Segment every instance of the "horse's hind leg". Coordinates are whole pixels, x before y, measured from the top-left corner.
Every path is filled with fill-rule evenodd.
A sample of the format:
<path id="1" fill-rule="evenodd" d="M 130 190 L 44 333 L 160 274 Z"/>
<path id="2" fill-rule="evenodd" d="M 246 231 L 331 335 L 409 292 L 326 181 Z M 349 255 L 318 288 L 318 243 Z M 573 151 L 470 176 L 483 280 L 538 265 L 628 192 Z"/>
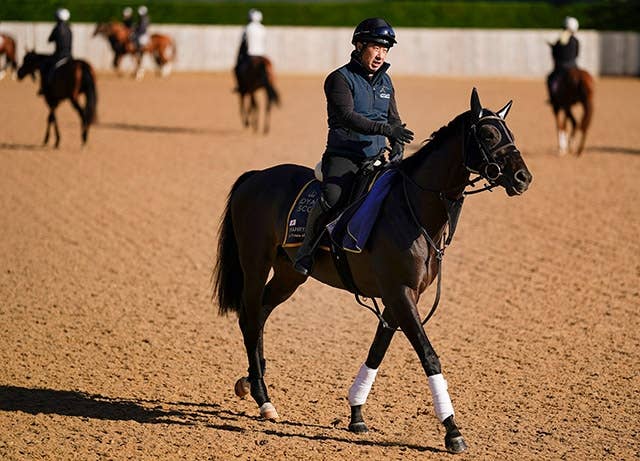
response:
<path id="1" fill-rule="evenodd" d="M 383 318 L 387 322 L 387 326 L 379 323 L 375 336 L 370 348 L 367 359 L 360 369 L 352 385 L 349 390 L 348 398 L 351 409 L 351 417 L 349 425 L 349 430 L 356 433 L 363 433 L 368 431 L 362 415 L 362 408 L 366 401 L 378 371 L 378 369 L 386 353 L 396 330 L 397 325 L 393 319 L 388 308 L 383 313 Z"/>
<path id="2" fill-rule="evenodd" d="M 287 256 L 283 252 L 279 251 L 273 264 L 274 274 L 265 287 L 262 302 L 262 314 L 261 318 L 262 328 L 259 335 L 258 346 L 259 359 L 262 369 L 263 377 L 266 371 L 266 361 L 264 357 L 263 339 L 264 327 L 269 316 L 277 306 L 287 300 L 307 278 L 292 269 L 291 264 Z M 236 394 L 240 397 L 244 397 L 250 390 L 249 380 L 246 376 L 238 380 L 235 387 Z"/>
<path id="3" fill-rule="evenodd" d="M 588 96 L 583 103 L 583 114 L 580 126 L 581 135 L 579 144 L 576 153 L 578 156 L 582 154 L 585 145 L 588 128 L 589 128 L 593 112 L 593 106 Z"/>
<path id="4" fill-rule="evenodd" d="M 268 134 L 268 133 L 270 129 L 270 118 L 271 106 L 272 104 L 268 94 L 267 95 L 266 106 L 265 106 L 264 127 L 264 134 Z"/>
<path id="5" fill-rule="evenodd" d="M 275 256 L 268 248 L 259 248 L 259 242 L 254 241 L 245 248 L 240 249 L 240 255 L 244 276 L 243 292 L 242 296 L 243 302 L 243 308 L 239 314 L 239 324 L 242 332 L 248 360 L 248 381 L 250 385 L 250 393 L 260 408 L 261 415 L 267 419 L 276 419 L 278 415 L 269 398 L 264 380 L 263 358 L 261 348 L 261 339 L 264 325 L 263 298 L 267 278 Z"/>
<path id="6" fill-rule="evenodd" d="M 73 98 L 71 100 L 72 105 L 79 115 L 81 120 L 82 136 L 82 142 L 83 146 L 86 143 L 89 125 L 89 121 L 86 119 L 85 112 L 79 104 L 77 99 Z"/>
<path id="7" fill-rule="evenodd" d="M 273 262 L 274 275 L 264 287 L 271 263 L 263 264 L 249 268 L 243 264 L 244 272 L 252 274 L 251 280 L 245 276 L 245 310 L 240 315 L 240 328 L 244 337 L 249 361 L 249 377 L 237 380 L 235 388 L 236 394 L 241 398 L 250 391 L 252 396 L 260 408 L 260 414 L 267 419 L 278 419 L 278 413 L 269 398 L 264 380 L 264 375 L 266 368 L 263 343 L 264 326 L 269 316 L 277 306 L 287 300 L 306 279 L 294 270 L 285 253 L 278 253 Z"/>

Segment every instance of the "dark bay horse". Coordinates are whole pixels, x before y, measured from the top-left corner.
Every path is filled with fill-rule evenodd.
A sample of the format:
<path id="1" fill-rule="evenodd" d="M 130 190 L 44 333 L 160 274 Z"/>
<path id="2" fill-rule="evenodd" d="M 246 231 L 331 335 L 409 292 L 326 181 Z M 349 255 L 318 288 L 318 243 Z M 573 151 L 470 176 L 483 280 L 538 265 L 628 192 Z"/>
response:
<path id="1" fill-rule="evenodd" d="M 591 122 L 593 114 L 594 81 L 592 76 L 585 70 L 575 67 L 560 74 L 557 79 L 549 90 L 551 103 L 556 121 L 559 153 L 563 155 L 571 151 L 576 132 L 580 130 L 580 138 L 576 152 L 577 155 L 581 155 L 585 145 L 587 132 Z M 571 109 L 575 104 L 580 104 L 582 108 L 582 116 L 579 124 L 574 116 Z M 567 131 L 567 120 L 571 125 L 571 131 Z"/>
<path id="2" fill-rule="evenodd" d="M 82 143 L 86 144 L 89 127 L 95 120 L 97 101 L 96 81 L 94 72 L 91 66 L 84 60 L 70 59 L 53 70 L 53 74 L 50 78 L 43 66 L 50 56 L 29 51 L 25 56 L 22 65 L 18 70 L 18 79 L 22 80 L 26 75 L 31 75 L 35 80 L 35 72 L 39 70 L 41 79 L 50 79 L 49 84 L 45 85 L 44 96 L 50 110 L 48 118 L 44 144 L 48 143 L 51 125 L 53 124 L 56 138 L 54 147 L 59 148 L 60 136 L 55 111 L 61 101 L 68 99 L 81 118 L 82 126 Z M 80 106 L 79 99 L 80 94 L 85 94 L 85 107 Z"/>
<path id="3" fill-rule="evenodd" d="M 274 81 L 275 81 L 272 62 L 266 57 L 248 57 L 239 66 L 236 73 L 237 85 L 240 101 L 240 112 L 243 125 L 246 127 L 252 126 L 254 131 L 258 131 L 259 111 L 256 97 L 256 93 L 259 89 L 264 88 L 267 96 L 266 99 L 263 128 L 264 133 L 268 133 L 270 128 L 270 113 L 272 104 L 280 104 L 279 95 L 275 87 Z M 245 100 L 248 96 L 248 108 Z"/>
<path id="4" fill-rule="evenodd" d="M 362 366 L 349 392 L 351 411 L 350 431 L 367 432 L 361 411 L 395 331 L 399 327 L 415 349 L 428 380 L 437 417 L 446 427 L 445 447 L 456 454 L 467 448 L 453 417 L 453 408 L 438 358 L 428 339 L 420 319 L 417 304 L 421 295 L 437 276 L 449 217 L 449 201 L 461 204 L 466 187 L 475 182 L 470 179 L 472 172 L 487 180 L 492 187 L 502 186 L 510 197 L 526 192 L 532 178 L 504 120 L 512 102 L 496 113 L 482 108 L 475 88 L 471 98 L 471 110 L 459 115 L 446 126 L 434 133 L 428 143 L 397 166 L 400 179 L 395 184 L 383 203 L 381 212 L 364 251 L 358 254 L 349 253 L 347 257 L 356 286 L 365 297 L 381 298 L 385 307 L 382 316 L 387 325 L 380 321 L 366 361 Z M 296 249 L 282 247 L 288 213 L 298 192 L 314 175 L 312 169 L 288 163 L 260 171 L 249 171 L 240 176 L 231 189 L 219 233 L 217 261 L 214 273 L 214 294 L 221 314 L 237 312 L 248 359 L 248 377 L 240 378 L 235 387 L 237 395 L 251 394 L 265 419 L 275 419 L 279 416 L 269 398 L 264 378 L 266 363 L 263 352 L 263 328 L 272 311 L 291 296 L 306 279 L 292 268 Z M 312 276 L 321 282 L 341 289 L 345 288 L 328 252 L 319 252 Z M 274 275 L 267 282 L 271 269 Z"/>
<path id="5" fill-rule="evenodd" d="M 119 73 L 119 67 L 122 57 L 128 54 L 133 55 L 136 63 L 136 68 L 133 75 L 138 79 L 142 78 L 144 74 L 141 64 L 144 53 L 151 54 L 158 68 L 159 74 L 164 77 L 170 74 L 173 62 L 176 56 L 176 49 L 175 44 L 172 38 L 166 35 L 160 34 L 151 34 L 148 42 L 139 51 L 131 39 L 132 31 L 120 22 L 115 21 L 106 23 L 98 23 L 94 31 L 93 36 L 102 35 L 108 40 L 114 53 L 113 67 L 115 71 Z"/>
<path id="6" fill-rule="evenodd" d="M 14 76 L 17 69 L 16 52 L 16 44 L 14 39 L 10 36 L 6 34 L 0 34 L 0 57 L 4 56 L 5 61 L 3 66 L 0 69 L 0 80 L 2 80 L 6 74 L 7 70 L 10 72 L 13 70 Z"/>

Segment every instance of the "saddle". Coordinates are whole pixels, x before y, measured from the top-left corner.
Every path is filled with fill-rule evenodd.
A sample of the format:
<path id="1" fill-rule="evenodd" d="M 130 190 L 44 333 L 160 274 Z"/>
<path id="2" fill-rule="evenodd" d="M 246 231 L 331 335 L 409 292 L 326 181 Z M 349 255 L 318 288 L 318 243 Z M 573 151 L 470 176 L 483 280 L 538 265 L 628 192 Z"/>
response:
<path id="1" fill-rule="evenodd" d="M 358 293 L 346 257 L 346 252 L 359 253 L 363 251 L 379 214 L 384 199 L 395 182 L 398 173 L 397 169 L 378 161 L 374 158 L 362 165 L 355 179 L 347 206 L 337 212 L 336 216 L 326 226 L 317 249 L 325 251 L 330 251 L 339 274 L 345 286 L 354 293 Z M 298 193 L 289 211 L 283 244 L 283 247 L 297 247 L 301 245 L 304 238 L 308 215 L 321 194 L 320 180 L 314 179 L 304 185 Z"/>

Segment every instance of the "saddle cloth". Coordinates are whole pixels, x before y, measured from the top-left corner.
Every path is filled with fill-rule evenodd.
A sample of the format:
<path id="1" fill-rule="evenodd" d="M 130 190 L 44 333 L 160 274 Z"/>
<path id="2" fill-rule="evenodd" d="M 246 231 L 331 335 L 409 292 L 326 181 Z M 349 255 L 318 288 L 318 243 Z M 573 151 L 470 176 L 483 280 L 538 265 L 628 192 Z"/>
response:
<path id="1" fill-rule="evenodd" d="M 394 183 L 398 172 L 394 169 L 390 169 L 383 172 L 375 181 L 368 193 L 342 211 L 339 216 L 328 224 L 319 246 L 324 250 L 329 250 L 330 244 L 328 238 L 346 251 L 358 253 L 364 249 L 377 218 L 384 199 Z M 320 196 L 320 181 L 313 179 L 303 186 L 293 203 L 288 214 L 287 227 L 283 243 L 283 247 L 293 247 L 300 246 L 303 240 L 308 216 L 311 210 Z"/>

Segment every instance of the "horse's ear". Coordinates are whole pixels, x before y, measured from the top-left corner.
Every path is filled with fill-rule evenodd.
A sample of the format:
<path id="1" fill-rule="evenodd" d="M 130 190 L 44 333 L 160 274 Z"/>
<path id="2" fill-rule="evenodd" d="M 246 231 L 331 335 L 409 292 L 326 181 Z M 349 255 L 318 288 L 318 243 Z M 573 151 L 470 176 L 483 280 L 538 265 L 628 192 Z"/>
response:
<path id="1" fill-rule="evenodd" d="M 474 115 L 476 119 L 479 119 L 481 115 L 482 111 L 482 107 L 477 91 L 478 90 L 474 87 L 472 91 L 471 98 L 470 106 L 472 114 Z"/>
<path id="2" fill-rule="evenodd" d="M 497 112 L 497 115 L 504 120 L 509 112 L 513 102 L 511 99 L 504 107 Z"/>

